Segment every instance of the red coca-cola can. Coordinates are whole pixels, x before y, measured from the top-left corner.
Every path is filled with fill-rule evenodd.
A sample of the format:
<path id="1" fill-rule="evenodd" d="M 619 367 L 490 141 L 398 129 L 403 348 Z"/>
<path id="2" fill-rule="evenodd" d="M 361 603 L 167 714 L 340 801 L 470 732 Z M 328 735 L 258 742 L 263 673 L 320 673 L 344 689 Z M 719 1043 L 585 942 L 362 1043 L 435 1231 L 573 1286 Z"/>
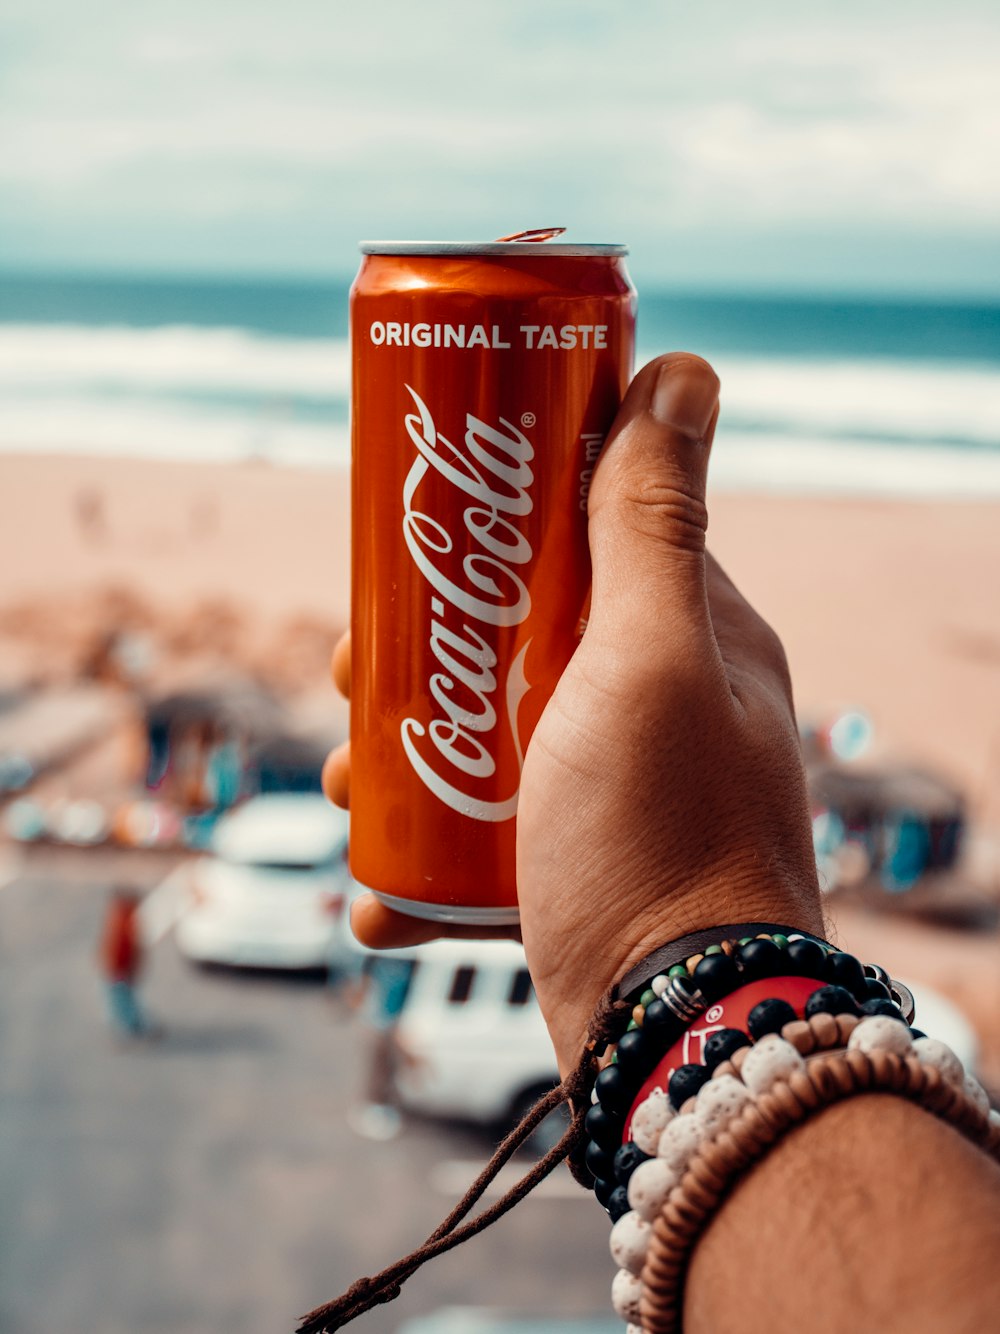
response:
<path id="1" fill-rule="evenodd" d="M 421 917 L 470 925 L 516 922 L 515 819 L 523 756 L 534 727 L 579 639 L 591 579 L 586 529 L 588 485 L 596 459 L 632 372 L 636 295 L 624 265 L 625 246 L 506 241 L 483 244 L 367 243 L 351 296 L 352 384 L 352 648 L 350 864 L 353 876 L 391 907 Z"/>

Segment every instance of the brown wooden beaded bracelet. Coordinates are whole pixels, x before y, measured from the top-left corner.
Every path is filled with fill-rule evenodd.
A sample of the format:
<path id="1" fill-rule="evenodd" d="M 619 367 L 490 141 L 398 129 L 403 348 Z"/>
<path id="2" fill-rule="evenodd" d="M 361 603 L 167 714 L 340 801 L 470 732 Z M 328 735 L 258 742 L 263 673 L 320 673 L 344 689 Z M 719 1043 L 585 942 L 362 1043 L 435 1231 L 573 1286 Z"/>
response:
<path id="1" fill-rule="evenodd" d="M 865 1091 L 896 1093 L 955 1126 L 968 1139 L 1000 1161 L 1000 1128 L 962 1091 L 947 1082 L 938 1069 L 921 1063 L 915 1056 L 903 1057 L 889 1051 L 821 1050 L 846 1040 L 857 1021 L 848 1016 L 821 1015 L 785 1026 L 782 1036 L 807 1058 L 806 1067 L 779 1081 L 744 1109 L 720 1133 L 699 1148 L 653 1224 L 641 1277 L 642 1291 L 639 1304 L 639 1322 L 645 1334 L 677 1334 L 681 1327 L 684 1280 L 693 1249 L 738 1176 L 761 1159 L 788 1130 L 835 1102 Z"/>

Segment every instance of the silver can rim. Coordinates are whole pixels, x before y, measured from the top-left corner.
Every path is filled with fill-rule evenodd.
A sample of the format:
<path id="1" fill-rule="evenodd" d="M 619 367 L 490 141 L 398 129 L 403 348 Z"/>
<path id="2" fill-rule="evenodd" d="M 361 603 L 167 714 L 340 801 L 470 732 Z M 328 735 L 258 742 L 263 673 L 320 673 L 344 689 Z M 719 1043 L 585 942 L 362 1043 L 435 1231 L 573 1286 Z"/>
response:
<path id="1" fill-rule="evenodd" d="M 358 248 L 363 255 L 454 256 L 458 255 L 510 257 L 516 255 L 572 257 L 623 257 L 629 254 L 627 245 L 614 243 L 508 242 L 487 242 L 401 241 L 361 241 Z"/>
<path id="2" fill-rule="evenodd" d="M 492 906 L 446 905 L 405 898 L 378 891 L 371 891 L 378 900 L 395 911 L 421 919 L 453 924 L 509 926 L 517 925 L 519 921 L 519 910 L 517 906 Z"/>

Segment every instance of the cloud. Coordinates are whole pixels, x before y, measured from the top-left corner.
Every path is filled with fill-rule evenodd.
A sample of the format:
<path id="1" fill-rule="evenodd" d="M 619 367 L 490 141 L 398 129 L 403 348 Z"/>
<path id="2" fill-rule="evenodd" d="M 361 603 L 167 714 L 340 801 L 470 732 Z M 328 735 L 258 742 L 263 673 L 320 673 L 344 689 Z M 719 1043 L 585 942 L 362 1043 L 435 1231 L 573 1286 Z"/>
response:
<path id="1" fill-rule="evenodd" d="M 47 252 L 120 255 L 126 227 L 132 253 L 169 265 L 173 235 L 177 261 L 226 248 L 274 264 L 284 242 L 305 236 L 468 230 L 482 235 L 511 226 L 569 219 L 585 230 L 641 238 L 726 234 L 734 244 L 753 234 L 892 231 L 907 236 L 982 236 L 1000 222 L 1000 177 L 990 168 L 1000 125 L 1000 19 L 988 5 L 959 0 L 947 10 L 916 0 L 883 0 L 876 13 L 856 0 L 792 5 L 785 0 L 723 1 L 681 11 L 650 0 L 634 0 L 627 10 L 596 0 L 511 1 L 503 6 L 376 0 L 350 7 L 308 0 L 236 5 L 182 0 L 151 13 L 123 0 L 40 0 L 0 25 L 0 104 L 3 108 L 0 201 L 7 238 L 15 253 Z M 298 260 L 322 263 L 321 249 L 311 241 Z"/>

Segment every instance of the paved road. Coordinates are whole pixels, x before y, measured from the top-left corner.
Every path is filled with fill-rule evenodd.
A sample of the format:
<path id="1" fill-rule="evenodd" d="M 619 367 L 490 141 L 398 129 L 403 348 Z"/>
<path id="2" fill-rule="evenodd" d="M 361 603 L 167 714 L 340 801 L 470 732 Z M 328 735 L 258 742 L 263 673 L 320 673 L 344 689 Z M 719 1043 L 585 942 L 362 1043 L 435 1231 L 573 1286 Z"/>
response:
<path id="1" fill-rule="evenodd" d="M 93 957 L 106 883 L 116 867 L 82 853 L 51 864 L 32 856 L 0 882 L 0 1331 L 16 1334 L 287 1334 L 297 1314 L 417 1244 L 446 1213 L 454 1190 L 488 1146 L 474 1133 L 410 1124 L 395 1142 L 377 1146 L 353 1137 L 344 1115 L 360 1080 L 361 1032 L 321 986 L 194 972 L 179 958 L 168 934 L 156 949 L 146 990 L 150 1007 L 165 1025 L 166 1037 L 156 1047 L 117 1048 L 106 1031 Z M 361 1334 L 395 1331 L 405 1320 L 448 1305 L 478 1305 L 565 1315 L 605 1313 L 611 1275 L 606 1219 L 565 1177 L 541 1199 L 529 1199 L 493 1230 L 415 1276 L 396 1305 L 378 1309 L 356 1324 Z"/>

